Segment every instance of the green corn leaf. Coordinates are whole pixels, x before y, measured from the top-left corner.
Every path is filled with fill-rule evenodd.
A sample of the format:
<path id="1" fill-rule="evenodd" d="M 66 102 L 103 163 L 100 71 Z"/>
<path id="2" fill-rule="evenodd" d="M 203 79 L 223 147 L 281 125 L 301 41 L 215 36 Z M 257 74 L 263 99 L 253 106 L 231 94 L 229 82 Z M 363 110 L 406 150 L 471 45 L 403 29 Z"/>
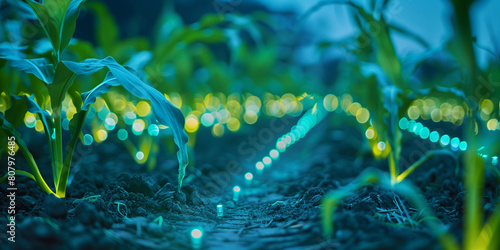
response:
<path id="1" fill-rule="evenodd" d="M 36 58 L 38 59 L 33 59 L 9 60 L 11 66 L 17 68 L 25 73 L 29 73 L 34 75 L 45 83 L 51 83 L 53 80 L 53 70 L 52 65 L 48 63 L 48 60 L 41 58 Z"/>
<path id="2" fill-rule="evenodd" d="M 352 7 L 357 10 L 357 12 L 375 31 L 372 35 L 373 38 L 377 47 L 376 54 L 377 61 L 381 66 L 393 84 L 399 85 L 404 84 L 403 79 L 401 74 L 402 70 L 401 64 L 398 58 L 389 34 L 388 24 L 384 20 L 382 15 L 378 21 L 370 14 L 366 12 L 364 8 L 350 1 L 321 1 L 311 8 L 303 15 L 303 19 L 306 18 L 326 5 L 335 4 L 344 4 Z M 360 31 L 365 31 L 366 24 L 362 24 L 359 19 L 356 19 Z"/>
<path id="3" fill-rule="evenodd" d="M 31 0 L 24 0 L 28 3 L 35 13 L 46 35 L 50 40 L 58 60 L 62 53 L 69 43 L 73 35 L 76 25 L 76 20 L 79 14 L 80 5 L 86 0 L 46 0 L 41 4 Z"/>
<path id="4" fill-rule="evenodd" d="M 398 165 L 402 146 L 401 145 L 402 134 L 400 129 L 398 128 L 399 112 L 399 108 L 402 102 L 397 96 L 403 91 L 393 85 L 382 86 L 382 93 L 384 100 L 383 105 L 387 112 L 386 123 L 389 143 L 392 149 L 390 163 L 395 166 L 391 166 L 392 177 L 395 178 L 399 173 Z"/>
<path id="5" fill-rule="evenodd" d="M 365 78 L 367 78 L 373 75 L 375 76 L 379 85 L 384 86 L 385 86 L 390 84 L 389 80 L 386 74 L 382 68 L 378 64 L 374 63 L 360 63 L 360 70 L 362 74 Z"/>
<path id="6" fill-rule="evenodd" d="M 40 108 L 40 107 L 35 101 L 33 95 L 29 97 L 24 95 L 18 96 L 11 96 L 11 106 L 5 113 L 6 118 L 15 128 L 19 127 L 22 123 L 24 119 L 24 114 L 28 111 L 35 114 L 38 114 L 40 118 L 49 137 L 52 135 L 52 131 L 54 126 L 51 116 L 48 112 Z"/>
<path id="7" fill-rule="evenodd" d="M 75 56 L 75 60 L 83 60 L 87 58 L 94 58 L 98 56 L 97 48 L 93 48 L 95 47 L 90 42 L 82 40 L 75 39 L 75 42 L 72 42 L 68 47 L 68 48 Z"/>
<path id="8" fill-rule="evenodd" d="M 88 111 L 89 110 L 80 110 L 74 117 L 70 122 L 70 125 L 72 133 L 72 137 L 67 147 L 66 153 L 64 159 L 63 166 L 60 170 L 59 177 L 59 184 L 57 187 L 56 194 L 60 197 L 65 197 L 67 184 L 69 177 L 70 169 L 74 150 L 85 121 Z"/>
<path id="9" fill-rule="evenodd" d="M 11 123 L 16 130 L 23 122 L 24 118 L 24 114 L 28 111 L 34 114 L 38 114 L 39 117 L 44 127 L 47 141 L 51 150 L 52 167 L 55 168 L 54 154 L 54 150 L 52 150 L 53 144 L 53 139 L 52 139 L 54 128 L 54 124 L 51 115 L 46 111 L 40 108 L 40 107 L 35 101 L 33 95 L 29 97 L 24 95 L 19 96 L 11 96 L 11 106 L 5 113 L 5 119 Z M 53 171 L 54 174 L 57 173 Z"/>
<path id="10" fill-rule="evenodd" d="M 47 38 L 43 38 L 36 41 L 34 42 L 33 49 L 34 54 L 39 55 L 42 57 L 45 57 L 50 54 L 53 50 L 52 45 L 49 39 Z"/>
<path id="11" fill-rule="evenodd" d="M 112 58 L 112 57 L 108 57 L 104 59 L 88 59 L 80 63 L 64 61 L 64 64 L 72 71 L 79 75 L 87 75 L 92 74 L 105 67 L 111 70 L 103 82 L 90 91 L 82 94 L 83 103 L 82 110 L 87 110 L 90 104 L 94 102 L 95 98 L 107 92 L 113 86 L 121 85 L 129 92 L 137 97 L 150 100 L 153 112 L 159 122 L 170 127 L 173 131 L 174 136 L 174 140 L 179 149 L 177 156 L 179 163 L 179 189 L 182 185 L 182 182 L 185 175 L 185 169 L 188 163 L 187 145 L 188 137 L 184 130 L 184 118 L 182 112 L 167 100 L 164 95 L 152 87 L 145 83 L 138 77 L 119 64 Z"/>
<path id="12" fill-rule="evenodd" d="M 10 65 L 32 75 L 28 75 L 28 81 L 24 82 L 23 81 L 24 85 L 20 84 L 14 85 L 13 84 L 7 85 L 11 81 L 17 81 L 15 80 L 10 80 L 5 82 L 8 87 L 2 89 L 11 94 L 23 92 L 28 92 L 33 93 L 36 98 L 40 103 L 44 103 L 49 97 L 48 92 L 46 86 L 53 81 L 53 69 L 51 65 L 44 59 L 9 59 Z"/>
<path id="13" fill-rule="evenodd" d="M 26 56 L 21 51 L 26 48 L 16 46 L 6 42 L 3 43 L 0 43 L 0 59 L 5 59 L 9 62 L 10 66 L 28 74 L 31 74 L 35 77 L 29 76 L 30 80 L 27 84 L 29 90 L 24 91 L 34 93 L 38 101 L 43 102 L 48 97 L 46 88 L 42 86 L 53 82 L 54 74 L 54 69 L 52 64 L 50 64 L 48 60 L 44 58 L 30 59 L 25 59 Z M 6 93 L 19 93 L 20 91 L 19 86 L 23 85 L 16 85 L 16 88 Z M 37 77 L 40 81 L 33 78 Z M 43 82 L 43 85 L 39 82 Z"/>
<path id="14" fill-rule="evenodd" d="M 479 245 L 488 247 L 486 249 L 490 250 L 499 249 L 500 245 L 500 239 L 497 237 L 493 237 L 499 235 L 500 231 L 500 210 L 498 210 L 498 207 L 500 207 L 500 202 L 497 202 L 497 206 L 496 204 L 497 209 L 488 219 L 479 236 L 476 245 L 477 246 Z"/>
<path id="15" fill-rule="evenodd" d="M 57 66 L 53 83 L 47 85 L 49 93 L 51 97 L 51 104 L 53 109 L 60 107 L 69 89 L 72 85 L 77 75 L 73 72 L 67 68 L 65 64 L 60 62 Z"/>
<path id="16" fill-rule="evenodd" d="M 153 57 L 153 54 L 149 51 L 139 51 L 141 52 L 134 53 L 131 57 L 125 64 L 125 66 L 137 71 L 140 70 L 144 69 L 145 66 L 150 62 Z"/>
<path id="17" fill-rule="evenodd" d="M 13 55 L 5 55 L 0 52 L 0 58 L 5 59 L 9 62 L 10 66 L 18 69 L 26 73 L 35 75 L 40 80 L 47 84 L 53 82 L 53 68 L 51 64 L 49 64 L 48 60 L 42 58 L 32 59 L 23 59 Z"/>
<path id="18" fill-rule="evenodd" d="M 92 11 L 96 18 L 96 25 L 95 23 L 96 31 L 96 38 L 98 43 L 103 49 L 105 51 L 109 53 L 114 48 L 119 37 L 119 31 L 118 26 L 112 16 L 107 7 L 104 3 L 100 2 L 89 2 L 86 6 Z"/>
<path id="19" fill-rule="evenodd" d="M 36 181 L 35 177 L 31 174 L 25 171 L 19 170 L 15 170 L 15 175 L 25 176 L 34 180 L 35 181 Z M 6 180 L 9 176 L 7 172 L 3 177 L 0 178 L 0 183 L 1 183 Z"/>
<path id="20" fill-rule="evenodd" d="M 25 158 L 27 162 L 31 172 L 36 181 L 44 192 L 49 193 L 54 193 L 48 186 L 42 176 L 31 153 L 30 153 L 26 144 L 22 139 L 20 134 L 16 131 L 13 125 L 7 121 L 3 113 L 0 112 L 0 127 L 6 135 L 15 137 L 16 144 L 18 145 L 19 149 Z"/>
<path id="21" fill-rule="evenodd" d="M 389 78 L 393 84 L 403 84 L 402 80 L 401 71 L 402 70 L 400 62 L 397 57 L 393 44 L 389 35 L 389 31 L 386 27 L 387 25 L 381 16 L 381 20 L 376 20 L 373 16 L 369 14 L 361 7 L 351 2 L 347 3 L 357 10 L 360 15 L 364 18 L 366 22 L 373 26 L 375 26 L 378 31 L 373 37 L 377 46 L 376 55 L 377 60 L 386 73 Z M 363 30 L 362 25 L 359 29 Z"/>

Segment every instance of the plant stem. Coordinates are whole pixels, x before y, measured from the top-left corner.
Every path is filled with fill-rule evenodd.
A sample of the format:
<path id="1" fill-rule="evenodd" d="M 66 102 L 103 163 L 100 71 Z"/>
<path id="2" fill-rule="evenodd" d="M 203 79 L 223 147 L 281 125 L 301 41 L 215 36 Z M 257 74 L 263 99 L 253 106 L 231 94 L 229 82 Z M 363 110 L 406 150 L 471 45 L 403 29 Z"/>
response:
<path id="1" fill-rule="evenodd" d="M 54 115 L 55 137 L 55 157 L 56 175 L 54 181 L 55 186 L 57 191 L 59 185 L 60 175 L 63 165 L 63 157 L 62 136 L 61 115 L 61 108 L 62 107 L 58 106 L 53 109 Z"/>
<path id="2" fill-rule="evenodd" d="M 86 118 L 88 111 L 79 111 L 73 119 L 77 119 L 77 125 L 72 131 L 72 137 L 67 147 L 66 153 L 64 159 L 61 171 L 59 175 L 60 178 L 59 185 L 56 191 L 58 197 L 63 198 L 65 197 L 67 183 L 69 176 L 70 169 L 72 161 L 74 150 L 79 139 L 79 134 L 80 134 Z"/>
<path id="3" fill-rule="evenodd" d="M 475 144 L 470 143 L 473 147 L 465 152 L 465 171 L 464 180 L 466 195 L 464 213 L 464 243 L 465 249 L 471 249 L 475 247 L 476 240 L 481 230 L 483 218 L 482 203 L 481 205 L 482 195 L 482 189 L 484 182 L 484 161 L 477 153 L 474 146 Z M 473 131 L 469 131 L 468 141 L 473 140 L 474 143 L 475 136 L 473 136 Z"/>
<path id="4" fill-rule="evenodd" d="M 398 176 L 397 177 L 397 183 L 401 182 L 403 180 L 411 173 L 426 161 L 434 156 L 436 154 L 433 152 L 429 152 L 431 153 L 428 153 L 421 158 L 402 173 Z"/>
<path id="5" fill-rule="evenodd" d="M 393 185 L 397 183 L 397 178 L 399 174 L 398 167 L 397 169 L 396 162 L 396 155 L 391 149 L 391 153 L 389 155 L 389 162 L 390 172 L 391 182 Z"/>
<path id="6" fill-rule="evenodd" d="M 27 162 L 30 169 L 31 173 L 34 177 L 36 181 L 39 185 L 43 191 L 49 194 L 54 194 L 54 193 L 46 183 L 42 176 L 36 163 L 32 155 L 27 149 L 27 147 L 24 142 L 21 138 L 16 136 L 16 140 L 19 145 L 19 149 L 24 156 Z"/>

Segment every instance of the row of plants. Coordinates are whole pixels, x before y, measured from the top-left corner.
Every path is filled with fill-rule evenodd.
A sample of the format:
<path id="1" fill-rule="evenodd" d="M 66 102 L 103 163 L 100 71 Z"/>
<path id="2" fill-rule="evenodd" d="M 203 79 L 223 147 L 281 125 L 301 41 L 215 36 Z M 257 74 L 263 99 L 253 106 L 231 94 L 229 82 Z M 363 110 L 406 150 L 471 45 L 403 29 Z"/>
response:
<path id="1" fill-rule="evenodd" d="M 464 247 L 468 249 L 478 246 L 482 249 L 496 249 L 500 241 L 495 239 L 500 223 L 500 212 L 494 212 L 484 221 L 481 202 L 485 168 L 496 170 L 494 161 L 484 161 L 485 156 L 499 155 L 499 147 L 491 133 L 498 129 L 498 91 L 490 91 L 487 97 L 476 95 L 485 83 L 491 85 L 497 81 L 499 64 L 492 60 L 487 68 L 482 69 L 477 66 L 468 10 L 474 1 L 452 1 L 454 9 L 454 37 L 444 49 L 430 49 L 424 40 L 402 28 L 386 22 L 383 17 L 388 1 L 379 8 L 374 3 L 369 10 L 350 2 L 324 1 L 310 10 L 304 19 L 326 4 L 347 4 L 361 33 L 351 41 L 330 41 L 319 44 L 321 51 L 329 46 L 344 49 L 349 60 L 341 64 L 341 74 L 332 88 L 325 91 L 315 84 L 318 79 L 304 72 L 297 66 L 289 66 L 292 58 L 280 57 L 278 39 L 262 39 L 279 30 L 271 16 L 256 13 L 247 18 L 229 13 L 221 19 L 219 15 L 207 15 L 200 21 L 190 25 L 185 24 L 168 4 L 157 26 L 157 33 L 152 42 L 145 38 L 121 39 L 118 26 L 103 3 L 98 1 L 66 0 L 46 0 L 41 3 L 27 1 L 8 1 L 12 6 L 12 17 L 2 23 L 4 42 L 0 44 L 1 137 L 14 136 L 20 151 L 28 163 L 31 172 L 17 170 L 17 174 L 26 176 L 36 181 L 45 192 L 65 197 L 73 152 L 78 141 L 86 145 L 104 141 L 112 135 L 127 148 L 134 160 L 153 170 L 161 142 L 175 152 L 174 142 L 178 150 L 180 190 L 189 160 L 189 146 L 193 148 L 200 125 L 210 128 L 214 136 L 223 136 L 225 129 L 236 132 L 245 124 L 254 124 L 260 116 L 281 117 L 287 115 L 299 116 L 305 113 L 301 123 L 287 135 L 291 138 L 307 125 L 307 131 L 324 117 L 325 112 L 344 112 L 357 118 L 345 120 L 358 126 L 367 139 L 366 143 L 376 158 L 387 160 L 388 173 L 367 168 L 352 184 L 326 195 L 322 203 L 323 227 L 326 238 L 333 234 L 333 212 L 343 199 L 366 185 L 377 184 L 399 193 L 424 213 L 420 215 L 446 249 L 458 249 L 459 244 L 435 218 L 419 191 L 405 179 L 427 160 L 435 155 L 452 153 L 442 150 L 430 151 L 406 169 L 401 169 L 404 133 L 401 129 L 406 128 L 425 139 L 417 122 L 402 125 L 403 118 L 428 120 L 462 128 L 459 143 L 466 142 L 466 147 L 456 151 L 464 160 L 463 174 L 466 196 L 464 223 Z M 54 187 L 47 184 L 20 133 L 23 125 L 45 134 L 50 150 Z M 95 17 L 96 45 L 73 37 L 78 15 L 81 10 L 91 12 Z M 418 57 L 401 58 L 396 53 L 391 33 L 401 33 L 429 51 Z M 456 64 L 449 77 L 438 74 L 430 79 L 419 74 L 420 66 L 430 61 L 438 65 Z M 19 33 L 25 26 L 34 29 L 35 36 L 26 41 L 12 38 L 26 36 Z M 293 141 L 284 136 L 277 143 L 277 150 L 281 151 Z M 332 93 L 320 98 L 313 93 Z M 249 42 L 240 37 L 249 37 Z"/>
<path id="2" fill-rule="evenodd" d="M 269 16 L 261 13 L 248 17 L 229 14 L 223 20 L 217 15 L 206 15 L 197 23 L 186 25 L 174 11 L 172 3 L 167 4 L 159 21 L 154 39 L 138 38 L 121 39 L 119 28 L 105 4 L 99 1 L 44 1 L 40 3 L 28 1 L 9 1 L 2 24 L 2 35 L 4 42 L 0 43 L 1 87 L 2 135 L 16 136 L 18 149 L 28 161 L 30 172 L 19 170 L 15 173 L 34 179 L 45 192 L 64 198 L 74 149 L 79 140 L 84 145 L 103 142 L 110 138 L 122 143 L 136 162 L 154 169 L 161 142 L 173 153 L 178 147 L 179 173 L 179 190 L 182 183 L 192 150 L 200 124 L 211 128 L 213 136 L 223 136 L 225 129 L 235 132 L 244 124 L 254 124 L 261 115 L 279 117 L 286 115 L 298 115 L 303 111 L 302 93 L 311 88 L 300 84 L 306 77 L 299 74 L 300 69 L 283 67 L 277 61 L 290 59 L 277 57 L 276 40 L 263 40 L 262 36 L 275 31 Z M 50 149 L 54 184 L 54 190 L 48 186 L 19 131 L 30 134 L 25 126 L 45 135 Z M 95 21 L 95 43 L 73 38 L 79 11 L 91 13 Z M 251 42 L 242 41 L 241 36 L 251 36 Z M 4 143 L 8 136 L 2 136 Z"/>
<path id="3" fill-rule="evenodd" d="M 352 103 L 353 98 L 359 101 L 360 105 L 354 110 L 360 110 L 362 104 L 370 111 L 370 121 L 363 124 L 369 142 L 376 156 L 388 159 L 389 174 L 373 169 L 367 169 L 350 184 L 338 190 L 332 191 L 326 195 L 322 203 L 323 225 L 325 237 L 330 238 L 333 233 L 333 211 L 347 197 L 367 185 L 378 185 L 392 190 L 406 199 L 415 207 L 420 210 L 423 223 L 429 227 L 445 249 L 459 249 L 459 243 L 435 217 L 419 190 L 426 187 L 416 187 L 404 179 L 430 158 L 438 154 L 450 154 L 450 150 L 441 150 L 429 151 L 420 159 L 403 171 L 401 159 L 403 132 L 400 128 L 406 128 L 418 135 L 421 130 L 430 132 L 428 128 L 415 121 L 409 126 L 406 117 L 415 120 L 422 117 L 422 122 L 430 118 L 435 122 L 452 122 L 447 127 L 460 126 L 462 140 L 454 139 L 464 143 L 457 145 L 458 156 L 463 158 L 463 181 L 466 194 L 463 233 L 463 248 L 468 249 L 497 249 L 500 242 L 495 236 L 499 233 L 500 217 L 498 209 L 484 218 L 482 196 L 485 174 L 485 165 L 489 165 L 493 171 L 498 171 L 496 156 L 500 153 L 498 143 L 495 143 L 497 125 L 499 96 L 494 84 L 498 79 L 498 61 L 490 60 L 487 68 L 483 69 L 479 68 L 475 55 L 475 39 L 472 34 L 469 11 L 474 1 L 470 1 L 449 1 L 453 6 L 452 22 L 455 36 L 444 47 L 438 50 L 429 48 L 424 40 L 402 28 L 386 22 L 385 17 L 388 1 L 378 9 L 374 3 L 369 10 L 351 2 L 324 1 L 312 8 L 306 15 L 310 15 L 325 5 L 342 4 L 349 6 L 353 11 L 353 19 L 357 23 L 360 34 L 350 42 L 342 41 L 328 42 L 321 45 L 340 46 L 347 52 L 348 62 L 341 66 L 343 73 L 332 91 L 337 94 L 346 89 L 353 96 L 346 101 Z M 404 35 L 428 50 L 421 56 L 398 57 L 392 36 L 395 32 Z M 437 64 L 436 71 L 451 65 L 455 65 L 450 74 L 437 74 L 431 80 L 419 74 L 420 66 L 427 63 Z M 437 135 L 442 137 L 442 145 L 446 147 L 450 143 L 448 134 Z M 383 141 L 388 154 L 380 154 L 381 147 L 373 146 Z M 424 133 L 424 139 L 429 138 L 429 134 Z M 485 162 L 486 156 L 494 156 Z M 373 143 L 370 138 L 377 138 Z M 484 88 L 490 89 L 486 94 Z"/>

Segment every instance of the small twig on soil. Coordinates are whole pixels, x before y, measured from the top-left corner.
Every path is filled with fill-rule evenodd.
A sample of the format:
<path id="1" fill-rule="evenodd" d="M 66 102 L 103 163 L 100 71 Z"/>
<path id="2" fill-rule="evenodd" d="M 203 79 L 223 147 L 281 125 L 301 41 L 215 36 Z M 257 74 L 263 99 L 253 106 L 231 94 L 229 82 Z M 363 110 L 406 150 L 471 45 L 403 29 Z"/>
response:
<path id="1" fill-rule="evenodd" d="M 102 196 L 100 195 L 92 195 L 94 196 L 90 196 L 79 199 L 75 199 L 72 203 L 74 204 L 74 203 L 83 201 L 94 202 L 99 198 Z"/>
<path id="2" fill-rule="evenodd" d="M 396 195 L 394 200 L 400 210 L 401 210 L 401 207 L 403 211 L 402 214 L 404 214 L 411 225 L 412 227 L 415 226 L 415 223 L 411 218 L 405 206 L 404 207 L 404 203 L 402 203 L 399 197 L 399 196 Z M 398 205 L 401 204 L 401 206 Z"/>
<path id="3" fill-rule="evenodd" d="M 306 223 L 300 223 L 302 224 L 297 224 L 290 227 L 290 228 L 294 229 L 303 227 L 305 224 Z"/>
<path id="4" fill-rule="evenodd" d="M 283 201 L 277 201 L 270 206 L 274 206 L 278 204 L 283 204 Z"/>
<path id="5" fill-rule="evenodd" d="M 281 226 L 280 228 L 284 229 L 289 227 L 296 223 L 297 222 L 298 222 L 297 220 L 293 220 Z"/>
<path id="6" fill-rule="evenodd" d="M 115 201 L 114 203 L 117 204 L 117 210 L 119 214 L 123 217 L 127 217 L 128 214 L 127 207 L 124 203 Z M 125 208 L 125 214 L 123 214 L 120 210 L 120 205 L 123 205 Z"/>
<path id="7" fill-rule="evenodd" d="M 252 225 L 250 226 L 241 228 L 238 233 L 237 235 L 239 235 L 237 236 L 241 235 L 242 232 L 247 229 L 259 228 L 261 226 L 257 225 Z"/>

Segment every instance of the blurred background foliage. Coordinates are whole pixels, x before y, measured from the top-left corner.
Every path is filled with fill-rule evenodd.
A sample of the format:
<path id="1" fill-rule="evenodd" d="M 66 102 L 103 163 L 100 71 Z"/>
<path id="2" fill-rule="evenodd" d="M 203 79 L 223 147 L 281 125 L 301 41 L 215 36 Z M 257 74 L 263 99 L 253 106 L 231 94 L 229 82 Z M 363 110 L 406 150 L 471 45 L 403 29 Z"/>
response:
<path id="1" fill-rule="evenodd" d="M 494 25 L 494 7 L 499 5 L 497 1 L 475 1 L 473 7 L 458 5 L 458 10 L 471 12 L 475 22 L 471 22 L 472 37 L 468 38 L 462 34 L 463 28 L 453 15 L 461 15 L 452 1 L 352 1 L 347 4 L 341 1 L 194 1 L 150 1 L 146 4 L 140 1 L 88 0 L 81 11 L 74 38 L 63 57 L 73 61 L 110 56 L 135 71 L 184 112 L 191 147 L 195 146 L 197 133 L 201 127 L 208 127 L 215 138 L 240 131 L 256 123 L 260 118 L 298 116 L 319 101 L 329 111 L 342 112 L 356 119 L 330 118 L 330 125 L 345 123 L 357 127 L 363 132 L 370 150 L 376 157 L 385 158 L 392 152 L 393 161 L 397 162 L 403 136 L 397 124 L 400 118 L 407 117 L 430 126 L 431 122 L 449 122 L 451 126 L 461 126 L 468 114 L 475 117 L 481 143 L 491 151 L 488 155 L 498 154 L 498 147 L 490 140 L 499 128 L 499 53 L 498 40 L 500 29 Z M 118 89 L 102 96 L 91 109 L 87 123 L 89 128 L 83 137 L 83 144 L 99 143 L 108 139 L 121 140 L 138 163 L 147 163 L 153 169 L 160 144 L 164 142 L 174 151 L 169 128 L 157 125 L 148 102 L 135 99 L 125 91 Z M 0 40 L 24 49 L 28 58 L 44 57 L 50 52 L 50 46 L 33 14 L 22 1 L 4 0 L 0 2 Z M 33 92 L 41 82 L 33 76 L 21 74 L 0 59 L 1 98 L 0 111 L 4 112 L 10 105 L 10 95 Z M 78 78 L 69 93 L 92 89 L 105 77 L 103 72 L 86 78 Z M 467 92 L 468 59 L 476 62 L 480 70 L 473 73 L 478 94 Z M 25 126 L 43 133 L 43 126 L 34 114 L 26 113 Z M 66 115 L 63 125 L 68 126 L 76 110 L 69 97 L 63 108 Z M 42 108 L 50 110 L 48 94 L 37 91 L 34 98 Z M 464 58 L 465 44 L 475 50 L 475 58 Z"/>

